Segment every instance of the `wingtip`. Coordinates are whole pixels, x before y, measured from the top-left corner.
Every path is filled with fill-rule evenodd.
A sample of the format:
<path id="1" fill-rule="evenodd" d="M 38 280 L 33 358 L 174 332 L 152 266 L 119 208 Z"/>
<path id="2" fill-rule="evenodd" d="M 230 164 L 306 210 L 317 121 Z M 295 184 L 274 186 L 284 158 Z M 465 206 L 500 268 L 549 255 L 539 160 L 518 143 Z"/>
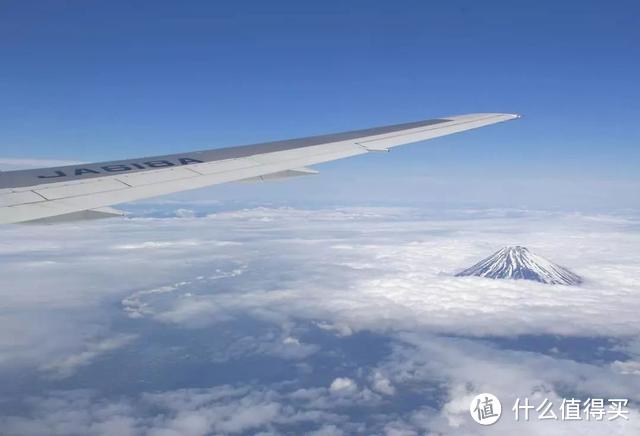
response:
<path id="1" fill-rule="evenodd" d="M 522 115 L 517 113 L 494 113 L 490 115 L 492 115 L 500 118 L 504 120 L 511 120 L 518 119 L 522 118 Z"/>
<path id="2" fill-rule="evenodd" d="M 491 119 L 495 119 L 501 121 L 505 121 L 522 118 L 522 114 L 512 113 L 486 112 L 482 113 L 471 113 L 462 115 L 458 115 L 447 117 L 445 119 L 460 121 L 486 118 Z"/>
<path id="3" fill-rule="evenodd" d="M 489 115 L 491 115 L 505 118 L 509 120 L 513 119 L 517 119 L 522 118 L 522 115 L 517 113 L 493 113 Z"/>

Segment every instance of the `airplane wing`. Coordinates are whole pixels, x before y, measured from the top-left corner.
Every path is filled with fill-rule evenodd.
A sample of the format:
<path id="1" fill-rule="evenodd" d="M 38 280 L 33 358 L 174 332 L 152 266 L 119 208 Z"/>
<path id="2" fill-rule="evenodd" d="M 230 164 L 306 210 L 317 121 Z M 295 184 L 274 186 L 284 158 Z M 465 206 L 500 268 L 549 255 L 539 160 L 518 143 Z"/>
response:
<path id="1" fill-rule="evenodd" d="M 326 135 L 258 144 L 98 163 L 69 165 L 50 168 L 0 172 L 0 224 L 25 222 L 62 221 L 76 219 L 87 219 L 118 215 L 117 211 L 108 206 L 232 181 L 258 181 L 278 179 L 316 173 L 306 166 L 376 151 L 386 151 L 396 146 L 425 140 L 517 118 L 515 114 L 481 113 L 456 116 Z"/>

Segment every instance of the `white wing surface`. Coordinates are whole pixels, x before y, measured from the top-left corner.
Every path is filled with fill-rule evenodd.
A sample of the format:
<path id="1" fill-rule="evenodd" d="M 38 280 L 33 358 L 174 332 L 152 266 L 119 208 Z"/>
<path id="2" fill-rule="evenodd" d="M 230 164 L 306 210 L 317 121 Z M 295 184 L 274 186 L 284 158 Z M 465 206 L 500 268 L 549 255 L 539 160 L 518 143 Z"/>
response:
<path id="1" fill-rule="evenodd" d="M 50 220 L 55 223 L 66 219 L 86 219 L 116 215 L 108 206 L 227 182 L 273 180 L 314 173 L 308 166 L 375 151 L 384 151 L 399 145 L 421 141 L 517 118 L 518 114 L 483 113 L 447 117 L 410 123 L 297 139 L 144 158 L 16 171 L 0 172 L 0 224 Z"/>

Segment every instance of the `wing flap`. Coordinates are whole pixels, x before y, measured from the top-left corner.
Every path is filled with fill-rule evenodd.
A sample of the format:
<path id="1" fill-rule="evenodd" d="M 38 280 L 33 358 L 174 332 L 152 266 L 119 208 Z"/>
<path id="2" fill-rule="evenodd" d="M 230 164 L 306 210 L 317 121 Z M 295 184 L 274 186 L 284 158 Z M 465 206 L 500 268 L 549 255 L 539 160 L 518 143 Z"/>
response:
<path id="1" fill-rule="evenodd" d="M 306 176 L 310 175 L 314 175 L 319 173 L 318 171 L 310 168 L 303 167 L 289 170 L 286 170 L 266 175 L 239 180 L 239 182 L 244 183 L 264 182 L 271 181 L 276 181 L 288 179 L 294 177 Z"/>
<path id="2" fill-rule="evenodd" d="M 186 167 L 181 167 L 177 168 L 172 168 L 164 170 L 159 170 L 147 172 L 130 174 L 125 174 L 117 176 L 117 180 L 125 184 L 130 187 L 135 187 L 184 179 L 200 176 L 199 174 Z"/>
<path id="3" fill-rule="evenodd" d="M 43 197 L 43 200 L 56 200 L 73 197 L 80 197 L 88 195 L 93 195 L 97 193 L 122 190 L 127 189 L 129 186 L 115 178 L 107 178 L 103 179 L 96 179 L 85 182 L 57 187 L 39 188 L 32 191 Z"/>
<path id="4" fill-rule="evenodd" d="M 42 225 L 66 223 L 80 221 L 93 220 L 125 216 L 125 212 L 108 207 L 95 209 L 85 210 L 66 214 L 47 217 L 23 222 L 22 224 L 30 224 Z"/>
<path id="5" fill-rule="evenodd" d="M 44 198 L 32 191 L 22 191 L 20 192 L 11 192 L 0 194 L 0 208 L 3 208 L 23 204 L 42 202 Z"/>
<path id="6" fill-rule="evenodd" d="M 209 175 L 232 171 L 244 170 L 258 165 L 255 161 L 245 158 L 239 158 L 235 159 L 230 159 L 199 164 L 190 165 L 191 170 L 196 172 L 201 175 Z"/>

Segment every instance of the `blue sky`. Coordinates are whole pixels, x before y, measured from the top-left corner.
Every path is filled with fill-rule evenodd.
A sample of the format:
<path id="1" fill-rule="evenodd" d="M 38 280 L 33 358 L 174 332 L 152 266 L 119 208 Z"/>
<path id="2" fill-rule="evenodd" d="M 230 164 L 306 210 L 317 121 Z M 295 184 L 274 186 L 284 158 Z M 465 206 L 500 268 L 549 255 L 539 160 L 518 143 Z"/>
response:
<path id="1" fill-rule="evenodd" d="M 618 2 L 615 9 L 599 1 L 561 2 L 471 2 L 363 2 L 173 2 L 165 1 L 53 2 L 5 1 L 0 12 L 0 94 L 0 156 L 6 158 L 46 158 L 90 161 L 258 142 L 470 112 L 498 111 L 523 113 L 523 120 L 400 149 L 391 157 L 377 155 L 326 165 L 322 172 L 330 175 L 318 182 L 296 182 L 286 188 L 231 188 L 229 195 L 292 198 L 299 186 L 314 196 L 326 191 L 326 183 L 369 178 L 374 174 L 405 192 L 416 186 L 424 192 L 436 192 L 438 188 L 414 184 L 417 178 L 459 183 L 458 189 L 446 188 L 463 201 L 477 198 L 455 193 L 483 181 L 494 181 L 483 190 L 521 182 L 506 196 L 508 205 L 519 205 L 518 192 L 539 193 L 541 206 L 554 190 L 551 207 L 570 199 L 577 205 L 637 206 L 640 119 L 640 47 L 639 6 L 631 2 Z M 361 195 L 364 189 L 346 192 L 340 202 Z M 433 201 L 443 198 L 424 194 Z"/>

